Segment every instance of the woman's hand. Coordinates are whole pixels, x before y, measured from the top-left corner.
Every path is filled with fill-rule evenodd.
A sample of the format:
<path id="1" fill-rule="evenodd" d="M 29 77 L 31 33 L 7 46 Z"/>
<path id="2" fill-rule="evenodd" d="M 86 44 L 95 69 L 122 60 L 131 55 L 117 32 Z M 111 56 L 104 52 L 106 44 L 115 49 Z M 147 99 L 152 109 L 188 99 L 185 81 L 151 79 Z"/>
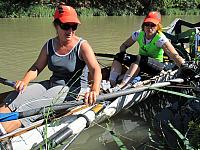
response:
<path id="1" fill-rule="evenodd" d="M 180 69 L 181 77 L 187 79 L 194 79 L 197 74 L 198 76 L 198 74 L 193 68 L 188 65 L 190 64 L 185 63 L 183 64 L 181 64 Z"/>
<path id="2" fill-rule="evenodd" d="M 16 91 L 17 91 L 21 93 L 23 93 L 27 87 L 27 85 L 24 81 L 18 80 L 17 79 L 15 86 Z"/>
<path id="3" fill-rule="evenodd" d="M 91 92 L 86 92 L 84 99 L 85 104 L 88 105 L 92 105 L 96 103 L 96 99 L 99 94 L 99 92 L 93 91 L 89 91 Z"/>

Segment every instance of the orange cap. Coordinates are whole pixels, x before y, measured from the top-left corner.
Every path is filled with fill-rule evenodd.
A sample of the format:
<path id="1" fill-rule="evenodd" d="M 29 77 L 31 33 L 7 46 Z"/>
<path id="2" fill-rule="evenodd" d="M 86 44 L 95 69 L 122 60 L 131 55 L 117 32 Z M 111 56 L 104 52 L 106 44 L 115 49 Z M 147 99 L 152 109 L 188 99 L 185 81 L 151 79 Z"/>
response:
<path id="1" fill-rule="evenodd" d="M 157 25 L 159 23 L 161 23 L 161 14 L 157 11 L 151 11 L 151 13 L 150 11 L 144 20 L 144 24 L 146 22 L 151 22 Z"/>
<path id="2" fill-rule="evenodd" d="M 75 9 L 70 6 L 61 5 L 57 7 L 54 15 L 54 19 L 58 19 L 63 23 L 73 22 L 74 23 L 81 24 L 79 20 Z"/>

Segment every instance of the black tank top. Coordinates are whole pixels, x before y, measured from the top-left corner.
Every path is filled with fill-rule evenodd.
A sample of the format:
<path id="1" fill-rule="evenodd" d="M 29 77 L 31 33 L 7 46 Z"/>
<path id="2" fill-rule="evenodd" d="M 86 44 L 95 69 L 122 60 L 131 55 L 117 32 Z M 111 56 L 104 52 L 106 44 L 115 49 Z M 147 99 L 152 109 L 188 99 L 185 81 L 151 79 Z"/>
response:
<path id="1" fill-rule="evenodd" d="M 83 69 L 85 66 L 85 62 L 79 58 L 79 53 L 81 44 L 83 40 L 81 37 L 80 39 L 74 47 L 68 54 L 62 55 L 57 54 L 55 49 L 54 48 L 53 43 L 53 39 L 51 39 L 49 40 L 47 45 L 48 45 L 47 49 L 48 57 L 48 67 L 53 73 L 51 77 L 50 76 L 50 81 L 52 81 L 54 83 L 70 86 L 73 86 L 80 87 L 80 81 L 83 70 Z"/>

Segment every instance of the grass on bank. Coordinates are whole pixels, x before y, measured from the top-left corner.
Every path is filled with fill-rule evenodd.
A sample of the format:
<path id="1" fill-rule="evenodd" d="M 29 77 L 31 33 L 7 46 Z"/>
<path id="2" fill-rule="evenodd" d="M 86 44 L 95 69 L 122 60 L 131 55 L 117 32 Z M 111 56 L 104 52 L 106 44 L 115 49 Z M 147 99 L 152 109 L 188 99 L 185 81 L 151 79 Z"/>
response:
<path id="1" fill-rule="evenodd" d="M 169 8 L 168 10 L 167 8 L 166 15 L 200 15 L 200 9 L 191 9 L 185 10 L 175 9 Z"/>
<path id="2" fill-rule="evenodd" d="M 27 8 L 21 7 L 19 5 L 7 6 L 9 4 L 4 3 L 0 3 L 0 18 L 13 18 L 32 17 L 51 17 L 53 14 L 55 10 L 55 7 L 52 5 L 31 5 L 31 6 Z M 127 9 L 122 9 L 124 10 L 118 9 L 112 9 L 107 10 L 102 8 L 103 9 L 94 8 L 90 8 L 82 7 L 80 8 L 76 8 L 77 12 L 78 12 L 79 16 L 125 16 L 136 15 L 136 12 L 131 11 Z M 163 14 L 170 15 L 200 15 L 200 9 L 191 9 L 181 10 L 177 8 L 166 8 L 168 9 L 163 9 L 160 11 L 165 13 Z M 10 8 L 9 9 L 9 10 L 6 9 Z"/>

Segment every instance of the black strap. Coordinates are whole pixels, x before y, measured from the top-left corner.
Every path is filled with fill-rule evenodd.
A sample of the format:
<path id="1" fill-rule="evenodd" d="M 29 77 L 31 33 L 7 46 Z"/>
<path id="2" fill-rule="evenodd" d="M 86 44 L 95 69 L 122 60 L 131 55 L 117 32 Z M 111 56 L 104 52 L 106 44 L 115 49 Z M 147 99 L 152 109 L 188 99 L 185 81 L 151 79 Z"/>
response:
<path id="1" fill-rule="evenodd" d="M 86 119 L 87 123 L 86 124 L 86 128 L 88 128 L 89 127 L 91 123 L 89 119 L 86 115 L 82 114 L 80 114 L 76 117 L 80 118 L 78 117 L 82 117 Z"/>

